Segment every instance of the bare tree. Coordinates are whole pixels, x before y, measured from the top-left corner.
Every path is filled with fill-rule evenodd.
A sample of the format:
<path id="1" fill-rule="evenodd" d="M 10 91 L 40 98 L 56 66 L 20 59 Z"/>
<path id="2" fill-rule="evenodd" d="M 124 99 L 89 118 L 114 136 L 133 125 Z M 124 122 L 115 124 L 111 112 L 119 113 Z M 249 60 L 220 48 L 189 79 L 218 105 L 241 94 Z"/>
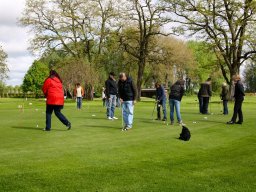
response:
<path id="1" fill-rule="evenodd" d="M 165 0 L 167 6 L 168 6 L 171 13 L 176 15 L 175 18 L 172 14 L 172 22 L 179 23 L 174 25 L 174 31 L 180 34 L 188 33 L 191 35 L 197 35 L 198 38 L 206 40 L 214 45 L 216 54 L 219 60 L 219 64 L 225 79 L 230 85 L 232 75 L 239 73 L 240 67 L 246 60 L 256 53 L 256 49 L 252 46 L 255 42 L 255 38 L 253 36 L 255 27 L 256 15 L 256 2 L 253 0 L 183 0 Z"/>
<path id="2" fill-rule="evenodd" d="M 161 29 L 168 21 L 164 15 L 165 11 L 165 7 L 160 4 L 159 1 L 147 0 L 131 0 L 127 2 L 126 8 L 127 10 L 126 16 L 124 16 L 125 22 L 124 29 L 130 27 L 132 30 L 129 32 L 134 33 L 128 36 L 121 35 L 120 40 L 121 45 L 123 45 L 124 49 L 137 60 L 138 68 L 137 78 L 138 100 L 140 100 L 141 94 L 141 88 L 143 84 L 143 76 L 145 68 L 150 51 L 150 45 L 152 48 L 152 37 L 159 35 L 168 35 L 163 33 L 162 33 Z"/>
<path id="3" fill-rule="evenodd" d="M 7 74 L 9 70 L 6 61 L 7 63 L 6 58 L 7 60 L 7 55 L 4 51 L 0 45 L 0 83 L 5 79 L 8 77 Z"/>

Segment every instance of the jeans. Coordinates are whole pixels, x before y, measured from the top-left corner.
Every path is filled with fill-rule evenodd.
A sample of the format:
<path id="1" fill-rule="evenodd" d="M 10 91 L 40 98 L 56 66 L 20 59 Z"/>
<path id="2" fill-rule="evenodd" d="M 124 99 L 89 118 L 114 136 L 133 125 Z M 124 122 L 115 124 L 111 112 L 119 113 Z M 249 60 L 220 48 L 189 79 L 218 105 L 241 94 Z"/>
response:
<path id="1" fill-rule="evenodd" d="M 223 100 L 223 114 L 227 115 L 228 113 L 228 100 Z"/>
<path id="2" fill-rule="evenodd" d="M 134 106 L 133 101 L 124 101 L 122 105 L 123 118 L 125 125 L 125 127 L 132 128 L 133 124 L 134 110 Z"/>
<path id="3" fill-rule="evenodd" d="M 163 112 L 164 116 L 164 119 L 167 119 L 166 106 L 166 99 L 164 99 L 159 102 L 161 103 L 158 103 L 157 108 L 157 118 L 160 119 L 161 119 L 161 105 L 162 107 Z"/>
<path id="4" fill-rule="evenodd" d="M 180 104 L 181 102 L 177 100 L 172 99 L 171 98 L 169 102 L 170 106 L 170 118 L 172 123 L 174 120 L 174 109 L 175 107 L 178 122 L 181 122 L 182 121 L 180 111 Z"/>
<path id="5" fill-rule="evenodd" d="M 51 128 L 51 117 L 53 110 L 54 112 L 57 117 L 64 125 L 68 126 L 69 122 L 66 118 L 61 112 L 61 111 L 63 108 L 63 106 L 57 105 L 47 105 L 46 108 L 46 130 L 50 130 Z"/>
<path id="6" fill-rule="evenodd" d="M 203 98 L 202 97 L 198 97 L 199 105 L 199 109 L 200 113 L 203 113 Z"/>
<path id="7" fill-rule="evenodd" d="M 116 95 L 110 95 L 110 97 L 107 102 L 107 117 L 113 118 L 114 116 L 116 104 Z"/>
<path id="8" fill-rule="evenodd" d="M 204 114 L 208 114 L 208 110 L 209 102 L 210 98 L 208 97 L 204 97 L 202 98 L 203 100 L 203 109 L 202 113 Z"/>
<path id="9" fill-rule="evenodd" d="M 77 109 L 81 109 L 82 107 L 82 97 L 78 97 L 76 98 L 77 102 Z"/>
<path id="10" fill-rule="evenodd" d="M 235 103 L 234 107 L 234 111 L 232 119 L 233 122 L 236 122 L 237 116 L 238 114 L 239 120 L 237 121 L 242 123 L 243 122 L 243 118 L 242 107 L 243 100 L 236 100 Z"/>

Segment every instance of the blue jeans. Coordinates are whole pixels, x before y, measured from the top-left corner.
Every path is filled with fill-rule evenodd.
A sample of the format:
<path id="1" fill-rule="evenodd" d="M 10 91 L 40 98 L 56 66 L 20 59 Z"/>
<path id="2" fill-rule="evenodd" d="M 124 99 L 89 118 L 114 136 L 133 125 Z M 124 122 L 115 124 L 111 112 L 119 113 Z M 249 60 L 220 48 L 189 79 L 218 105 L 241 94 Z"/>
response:
<path id="1" fill-rule="evenodd" d="M 126 127 L 131 128 L 132 128 L 133 124 L 134 110 L 134 106 L 133 101 L 124 101 L 122 105 L 123 117 L 124 122 Z"/>
<path id="2" fill-rule="evenodd" d="M 114 116 L 116 104 L 116 95 L 110 95 L 110 97 L 107 102 L 107 117 L 109 117 L 113 118 Z"/>
<path id="3" fill-rule="evenodd" d="M 163 112 L 164 116 L 163 119 L 167 119 L 166 106 L 166 99 L 162 99 L 164 100 L 161 100 L 159 104 L 157 106 L 157 118 L 160 119 L 161 119 L 161 114 L 160 109 L 161 111 L 161 105 L 162 107 Z"/>
<path id="4" fill-rule="evenodd" d="M 228 100 L 223 100 L 223 114 L 227 115 L 228 113 Z"/>
<path id="5" fill-rule="evenodd" d="M 170 106 L 170 118 L 173 123 L 174 119 L 174 109 L 175 107 L 178 122 L 181 122 L 182 121 L 180 111 L 180 101 L 172 99 L 171 98 L 169 102 Z"/>
<path id="6" fill-rule="evenodd" d="M 50 130 L 51 128 L 51 118 L 53 110 L 54 112 L 57 117 L 63 124 L 67 126 L 69 123 L 69 122 L 65 116 L 61 113 L 61 111 L 63 108 L 63 106 L 55 105 L 47 105 L 46 108 L 46 130 Z"/>
<path id="7" fill-rule="evenodd" d="M 77 102 L 77 109 L 81 109 L 82 107 L 82 97 L 78 97 L 76 98 Z"/>

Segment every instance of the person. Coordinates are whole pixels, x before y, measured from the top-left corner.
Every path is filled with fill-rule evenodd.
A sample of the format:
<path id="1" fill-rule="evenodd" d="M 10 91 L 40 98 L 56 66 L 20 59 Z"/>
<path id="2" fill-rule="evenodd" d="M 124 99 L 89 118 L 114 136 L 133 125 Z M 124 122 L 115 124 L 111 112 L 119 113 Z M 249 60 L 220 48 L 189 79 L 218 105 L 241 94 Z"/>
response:
<path id="1" fill-rule="evenodd" d="M 114 72 L 110 72 L 108 80 L 106 80 L 105 85 L 106 89 L 107 107 L 107 119 L 112 120 L 114 120 L 119 119 L 113 115 L 115 115 L 116 100 L 117 98 L 118 89 L 117 84 L 115 79 L 115 75 Z"/>
<path id="2" fill-rule="evenodd" d="M 106 94 L 105 90 L 106 90 L 104 86 L 102 89 L 102 95 L 103 107 L 106 107 Z"/>
<path id="3" fill-rule="evenodd" d="M 235 85 L 234 96 L 235 100 L 233 116 L 231 120 L 232 121 L 227 122 L 227 124 L 242 124 L 243 122 L 242 104 L 244 100 L 245 93 L 244 92 L 244 87 L 241 81 L 241 79 L 240 75 L 234 75 L 232 79 L 233 79 Z M 238 116 L 238 120 L 236 123 L 237 115 Z"/>
<path id="4" fill-rule="evenodd" d="M 61 112 L 63 108 L 64 104 L 64 94 L 62 82 L 61 78 L 55 70 L 51 70 L 50 72 L 50 76 L 46 79 L 42 88 L 44 94 L 46 98 L 46 127 L 43 131 L 50 131 L 51 129 L 51 117 L 53 110 L 57 117 L 67 128 L 69 131 L 71 128 L 71 124 L 67 119 Z"/>
<path id="5" fill-rule="evenodd" d="M 135 85 L 131 77 L 126 77 L 128 76 L 124 73 L 120 73 L 119 78 L 118 88 L 119 92 L 120 99 L 122 106 L 122 112 L 124 123 L 124 125 L 123 130 L 126 131 L 132 128 L 133 126 L 134 110 L 134 106 L 136 102 L 137 94 L 137 90 Z"/>
<path id="6" fill-rule="evenodd" d="M 210 100 L 210 98 L 212 95 L 211 82 L 211 78 L 208 78 L 206 82 L 201 84 L 201 92 L 200 94 L 202 98 L 202 114 L 209 114 L 208 108 Z"/>
<path id="7" fill-rule="evenodd" d="M 174 109 L 175 107 L 178 123 L 181 124 L 182 124 L 182 120 L 180 110 L 180 106 L 182 98 L 184 94 L 184 85 L 185 81 L 183 80 L 178 80 L 176 83 L 171 86 L 169 98 L 170 112 L 171 125 L 175 124 L 174 123 Z"/>
<path id="8" fill-rule="evenodd" d="M 201 85 L 197 95 L 199 104 L 199 111 L 202 115 L 203 111 L 203 104 L 202 91 L 202 83 Z"/>
<path id="9" fill-rule="evenodd" d="M 228 115 L 228 104 L 229 96 L 228 98 L 229 91 L 229 87 L 228 89 L 227 83 L 224 82 L 222 85 L 222 92 L 220 96 L 221 96 L 221 100 L 223 101 L 223 113 L 224 115 Z"/>
<path id="10" fill-rule="evenodd" d="M 161 120 L 161 107 L 162 105 L 163 115 L 164 115 L 162 121 L 166 121 L 167 120 L 166 107 L 166 96 L 164 87 L 159 83 L 157 82 L 155 85 L 156 90 L 156 94 L 157 110 L 157 119 L 155 120 Z"/>
<path id="11" fill-rule="evenodd" d="M 81 86 L 79 82 L 78 84 L 77 82 L 76 87 L 74 91 L 74 94 L 76 98 L 77 105 L 77 109 L 80 110 L 82 109 L 82 101 L 84 94 L 84 90 Z"/>

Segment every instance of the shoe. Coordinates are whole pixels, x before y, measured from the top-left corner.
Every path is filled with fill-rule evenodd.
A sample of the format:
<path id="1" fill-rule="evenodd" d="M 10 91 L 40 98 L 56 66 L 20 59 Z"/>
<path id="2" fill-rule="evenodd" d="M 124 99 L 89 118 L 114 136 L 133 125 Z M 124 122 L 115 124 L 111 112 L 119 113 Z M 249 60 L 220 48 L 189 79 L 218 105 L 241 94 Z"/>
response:
<path id="1" fill-rule="evenodd" d="M 165 118 L 163 118 L 162 121 L 167 121 L 167 119 Z"/>
<path id="2" fill-rule="evenodd" d="M 116 117 L 111 118 L 114 120 L 118 120 L 118 118 Z"/>
<path id="3" fill-rule="evenodd" d="M 181 125 L 184 123 L 182 121 L 178 121 L 178 124 Z"/>
<path id="4" fill-rule="evenodd" d="M 227 122 L 227 124 L 232 125 L 236 123 L 232 121 L 228 121 L 230 122 Z"/>
<path id="5" fill-rule="evenodd" d="M 174 121 L 171 121 L 171 125 L 174 125 Z"/>
<path id="6" fill-rule="evenodd" d="M 109 120 L 113 120 L 114 119 L 110 117 L 106 118 Z"/>
<path id="7" fill-rule="evenodd" d="M 68 129 L 66 130 L 70 130 L 71 128 L 71 123 L 69 122 L 67 126 Z"/>
<path id="8" fill-rule="evenodd" d="M 157 121 L 158 121 L 161 119 L 159 118 L 154 119 Z"/>
<path id="9" fill-rule="evenodd" d="M 125 127 L 121 130 L 124 131 L 128 131 L 127 127 Z"/>
<path id="10" fill-rule="evenodd" d="M 45 129 L 47 128 L 43 129 L 43 131 L 50 131 L 50 129 Z"/>
<path id="11" fill-rule="evenodd" d="M 241 126 L 243 122 L 237 121 L 239 122 L 234 123 L 236 124 L 240 124 Z"/>

